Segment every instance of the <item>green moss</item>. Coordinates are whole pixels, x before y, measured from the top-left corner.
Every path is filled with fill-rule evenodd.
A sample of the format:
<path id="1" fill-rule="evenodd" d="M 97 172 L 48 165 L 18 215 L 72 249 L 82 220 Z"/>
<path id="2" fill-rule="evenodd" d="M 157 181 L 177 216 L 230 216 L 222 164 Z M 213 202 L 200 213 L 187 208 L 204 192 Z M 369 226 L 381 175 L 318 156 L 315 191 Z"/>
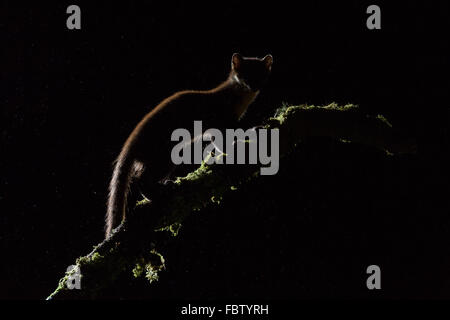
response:
<path id="1" fill-rule="evenodd" d="M 139 263 L 138 262 L 132 270 L 133 276 L 136 278 L 141 277 L 143 274 L 144 270 L 143 266 Z"/>
<path id="2" fill-rule="evenodd" d="M 145 267 L 146 272 L 145 276 L 147 280 L 151 283 L 155 281 L 159 280 L 159 272 L 165 269 L 165 260 L 163 256 L 158 252 L 154 249 L 151 252 L 156 261 L 147 263 Z"/>
<path id="3" fill-rule="evenodd" d="M 69 279 L 69 277 L 76 273 L 79 269 L 75 268 L 70 269 L 72 270 L 66 272 L 64 277 L 59 280 L 58 285 L 54 292 L 49 295 L 46 299 L 47 300 L 51 300 L 54 296 L 62 291 L 67 290 L 69 290 L 67 286 L 67 282 Z M 77 264 L 79 268 L 79 264 L 77 262 Z"/>
<path id="4" fill-rule="evenodd" d="M 275 111 L 275 116 L 270 119 L 277 121 L 281 124 L 288 118 L 290 114 L 300 110 L 311 110 L 321 108 L 329 110 L 348 111 L 352 109 L 356 111 L 359 107 L 353 104 L 349 104 L 341 106 L 336 103 L 331 103 L 328 105 L 324 106 L 304 105 L 290 106 L 284 103 L 283 105 Z"/>
<path id="5" fill-rule="evenodd" d="M 59 280 L 58 285 L 54 292 L 53 292 L 45 299 L 47 300 L 51 300 L 55 295 L 64 290 L 68 290 L 67 286 L 66 285 L 68 278 L 69 280 L 69 276 L 67 273 L 64 277 Z"/>
<path id="6" fill-rule="evenodd" d="M 375 117 L 387 125 L 391 128 L 392 128 L 392 124 L 382 115 L 380 115 L 380 114 Z"/>
<path id="7" fill-rule="evenodd" d="M 221 196 L 217 196 L 213 195 L 210 200 L 211 200 L 212 203 L 220 204 L 222 200 L 222 197 Z"/>
<path id="8" fill-rule="evenodd" d="M 158 252 L 154 248 L 146 258 L 142 257 L 137 261 L 135 266 L 132 271 L 135 278 L 142 277 L 145 273 L 145 278 L 151 283 L 159 280 L 159 272 L 165 269 L 165 260 L 163 256 Z"/>
<path id="9" fill-rule="evenodd" d="M 146 267 L 146 271 L 145 276 L 147 280 L 151 283 L 152 283 L 159 280 L 159 277 L 158 270 L 154 270 L 156 269 L 150 264 L 147 264 Z"/>
<path id="10" fill-rule="evenodd" d="M 90 256 L 79 257 L 76 261 L 76 264 L 81 267 L 82 266 L 98 264 L 103 262 L 104 256 L 99 254 L 98 252 L 95 252 Z"/>
<path id="11" fill-rule="evenodd" d="M 196 170 L 188 174 L 186 177 L 180 178 L 182 180 L 188 180 L 193 181 L 197 180 L 202 177 L 202 176 L 207 175 L 212 173 L 212 169 L 211 169 L 210 165 L 207 164 L 206 161 L 203 161 L 199 168 Z M 204 159 L 207 160 L 208 158 Z"/>
<path id="12" fill-rule="evenodd" d="M 136 207 L 137 207 L 150 203 L 150 200 L 146 198 L 145 198 L 141 200 L 136 202 Z"/>
<path id="13" fill-rule="evenodd" d="M 180 223 L 174 223 L 170 225 L 162 228 L 161 228 L 154 230 L 159 232 L 163 231 L 168 231 L 172 236 L 176 237 L 178 234 L 182 226 L 182 224 Z"/>
<path id="14" fill-rule="evenodd" d="M 342 106 L 337 104 L 333 102 L 328 105 L 321 107 L 314 107 L 317 108 L 322 108 L 330 110 L 347 111 L 351 110 L 352 109 L 356 111 L 360 108 L 356 105 L 352 104 L 347 104 Z"/>
<path id="15" fill-rule="evenodd" d="M 277 108 L 275 111 L 274 117 L 276 118 L 281 115 L 285 113 L 286 112 L 288 108 L 292 107 L 293 106 L 285 102 L 283 102 L 281 107 Z"/>

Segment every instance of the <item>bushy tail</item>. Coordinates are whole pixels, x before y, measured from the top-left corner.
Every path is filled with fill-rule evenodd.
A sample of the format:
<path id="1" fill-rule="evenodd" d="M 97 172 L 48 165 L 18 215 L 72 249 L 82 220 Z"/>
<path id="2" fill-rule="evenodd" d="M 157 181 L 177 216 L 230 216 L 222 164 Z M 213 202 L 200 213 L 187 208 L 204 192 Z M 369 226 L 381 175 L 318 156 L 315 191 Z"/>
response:
<path id="1" fill-rule="evenodd" d="M 113 229 L 125 218 L 126 212 L 127 198 L 132 177 L 132 171 L 134 160 L 132 156 L 131 156 L 127 147 L 125 147 L 117 159 L 109 187 L 109 194 L 107 206 L 107 213 L 105 219 L 106 220 L 105 233 L 106 239 L 110 236 Z"/>

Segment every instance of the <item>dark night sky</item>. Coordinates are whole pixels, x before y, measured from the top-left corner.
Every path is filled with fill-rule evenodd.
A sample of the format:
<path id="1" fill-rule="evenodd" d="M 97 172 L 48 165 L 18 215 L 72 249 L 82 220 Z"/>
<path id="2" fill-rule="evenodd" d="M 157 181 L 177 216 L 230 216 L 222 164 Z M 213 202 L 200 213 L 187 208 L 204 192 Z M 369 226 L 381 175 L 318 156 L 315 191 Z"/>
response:
<path id="1" fill-rule="evenodd" d="M 450 261 L 443 253 L 450 225 L 448 196 L 449 96 L 449 6 L 448 1 L 380 3 L 382 14 L 382 30 L 367 30 L 365 9 L 372 1 L 349 1 L 341 2 L 296 1 L 290 5 L 277 2 L 246 5 L 241 2 L 210 3 L 203 5 L 189 3 L 160 5 L 130 1 L 115 3 L 108 1 L 76 1 L 82 12 L 82 30 L 69 32 L 66 27 L 66 8 L 73 2 L 37 3 L 18 6 L 17 2 L 3 1 L 0 8 L 1 49 L 0 224 L 0 247 L 2 254 L 0 286 L 0 298 L 44 298 L 53 290 L 66 267 L 102 239 L 106 195 L 112 163 L 126 137 L 141 117 L 153 106 L 170 94 L 182 89 L 209 89 L 224 79 L 228 72 L 232 52 L 260 56 L 271 53 L 275 59 L 270 83 L 246 117 L 247 124 L 256 124 L 284 102 L 299 104 L 356 103 L 368 114 L 383 114 L 397 128 L 418 141 L 420 151 L 416 158 L 391 163 L 378 157 L 360 156 L 370 166 L 380 159 L 393 175 L 381 185 L 389 185 L 388 197 L 400 192 L 405 200 L 423 201 L 423 207 L 414 207 L 415 201 L 403 208 L 396 202 L 385 207 L 385 217 L 399 213 L 403 218 L 395 220 L 399 239 L 404 231 L 418 243 L 435 235 L 441 240 L 422 250 L 433 254 L 433 259 L 417 264 L 415 271 L 405 277 L 421 277 L 420 270 L 444 278 L 440 284 L 427 283 L 425 275 L 413 294 L 399 284 L 387 296 L 450 297 L 450 284 L 447 273 Z M 356 169 L 338 176 L 344 179 L 342 189 L 362 173 Z M 331 297 L 357 296 L 357 292 L 325 290 Z M 371 220 L 347 220 L 353 228 L 361 228 Z M 409 232 L 401 227 L 422 224 L 427 227 Z M 428 219 L 402 223 L 409 214 Z M 333 166 L 324 159 L 316 160 L 328 169 Z M 373 215 L 373 207 L 359 213 Z M 398 181 L 397 190 L 388 181 Z M 200 258 L 212 260 L 208 254 L 203 254 Z M 349 256 L 358 255 L 350 249 Z M 251 296 L 255 292 L 243 290 Z"/>

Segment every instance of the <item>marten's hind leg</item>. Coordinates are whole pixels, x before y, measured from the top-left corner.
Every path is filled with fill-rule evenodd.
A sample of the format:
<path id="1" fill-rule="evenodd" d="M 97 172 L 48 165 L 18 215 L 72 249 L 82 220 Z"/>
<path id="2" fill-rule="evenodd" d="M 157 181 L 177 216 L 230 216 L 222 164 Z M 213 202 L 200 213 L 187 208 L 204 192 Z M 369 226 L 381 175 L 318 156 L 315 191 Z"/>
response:
<path id="1" fill-rule="evenodd" d="M 133 210 L 137 202 L 142 200 L 143 196 L 139 185 L 142 178 L 146 169 L 145 165 L 142 162 L 135 160 L 132 167 L 130 183 L 127 206 L 129 213 Z"/>
<path id="2" fill-rule="evenodd" d="M 164 186 L 169 184 L 173 182 L 172 179 L 174 178 L 173 174 L 177 165 L 170 164 L 172 166 L 168 166 L 168 170 L 157 172 L 152 171 L 152 166 L 150 163 L 149 166 L 138 170 L 139 174 L 136 178 L 136 184 L 138 188 L 139 194 L 141 195 L 141 199 L 138 200 L 146 199 L 151 200 L 152 196 L 159 193 Z"/>

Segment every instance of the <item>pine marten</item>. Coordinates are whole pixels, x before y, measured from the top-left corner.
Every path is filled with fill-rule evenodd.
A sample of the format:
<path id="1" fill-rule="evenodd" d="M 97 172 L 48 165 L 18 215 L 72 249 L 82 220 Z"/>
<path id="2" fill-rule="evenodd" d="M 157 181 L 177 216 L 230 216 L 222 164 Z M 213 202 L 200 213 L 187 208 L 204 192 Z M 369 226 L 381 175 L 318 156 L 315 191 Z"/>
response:
<path id="1" fill-rule="evenodd" d="M 227 79 L 215 88 L 204 91 L 187 90 L 178 92 L 165 99 L 152 110 L 139 122 L 126 141 L 117 159 L 110 184 L 106 218 L 106 239 L 110 236 L 113 229 L 120 223 L 119 218 L 125 219 L 127 198 L 131 180 L 142 177 L 145 169 L 145 178 L 157 183 L 164 179 L 172 167 L 171 154 L 171 133 L 178 128 L 189 128 L 195 120 L 201 120 L 206 128 L 225 128 L 232 127 L 244 114 L 249 106 L 254 100 L 263 86 L 267 82 L 274 58 L 268 54 L 264 58 L 242 57 L 239 53 L 234 53 L 231 60 L 231 70 Z"/>

